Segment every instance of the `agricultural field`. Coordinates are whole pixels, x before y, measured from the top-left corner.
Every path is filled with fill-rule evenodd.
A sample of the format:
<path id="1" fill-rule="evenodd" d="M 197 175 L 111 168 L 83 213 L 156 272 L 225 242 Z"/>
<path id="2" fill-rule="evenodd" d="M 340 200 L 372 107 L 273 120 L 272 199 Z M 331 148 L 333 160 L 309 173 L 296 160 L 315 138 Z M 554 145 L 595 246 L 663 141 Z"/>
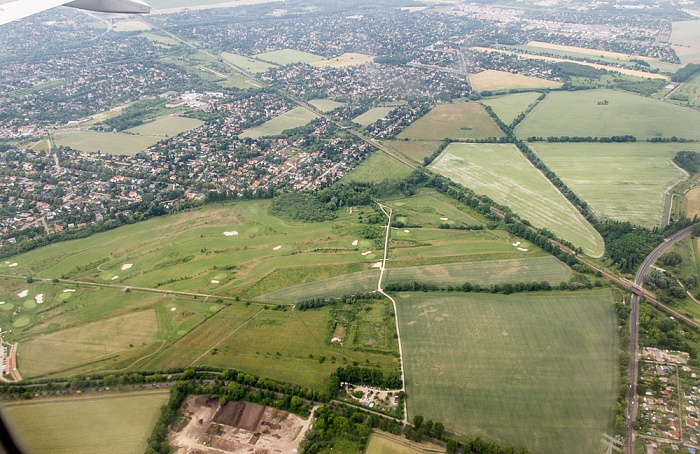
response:
<path id="1" fill-rule="evenodd" d="M 359 165 L 344 176 L 342 182 L 350 182 L 354 181 L 361 182 L 373 182 L 377 183 L 385 180 L 394 179 L 402 179 L 408 176 L 413 171 L 410 167 L 381 151 L 375 151 L 372 155 L 367 158 Z"/>
<path id="2" fill-rule="evenodd" d="M 324 57 L 310 53 L 291 49 L 283 49 L 275 51 L 258 54 L 253 56 L 256 59 L 282 66 L 294 63 L 309 63 L 324 60 Z"/>
<path id="3" fill-rule="evenodd" d="M 154 121 L 149 122 L 133 128 L 127 129 L 125 132 L 142 136 L 152 136 L 162 138 L 175 136 L 185 131 L 197 128 L 203 124 L 202 120 L 176 116 L 167 116 L 169 117 L 160 118 Z"/>
<path id="4" fill-rule="evenodd" d="M 490 144 L 452 144 L 430 165 L 431 169 L 479 193 L 485 194 L 500 204 L 507 205 L 522 217 L 537 227 L 544 228 L 582 248 L 587 255 L 600 258 L 604 252 L 604 243 L 602 237 L 545 177 L 512 145 Z"/>
<path id="5" fill-rule="evenodd" d="M 278 67 L 278 65 L 271 64 L 263 61 L 227 52 L 222 52 L 221 57 L 228 62 L 246 71 L 254 73 L 262 73 L 271 68 Z"/>
<path id="6" fill-rule="evenodd" d="M 345 53 L 340 56 L 324 60 L 313 62 L 311 66 L 321 67 L 344 68 L 344 67 L 357 66 L 373 62 L 375 57 L 369 55 L 358 53 Z"/>
<path id="7" fill-rule="evenodd" d="M 480 104 L 475 102 L 457 102 L 455 103 L 438 105 L 425 115 L 413 123 L 396 137 L 400 139 L 425 140 L 461 139 L 465 138 L 474 139 L 482 139 L 490 137 L 502 137 L 503 133 L 498 126 Z"/>
<path id="8" fill-rule="evenodd" d="M 506 124 L 509 125 L 523 112 L 531 105 L 535 103 L 540 95 L 540 93 L 534 92 L 527 92 L 483 98 L 482 103 L 491 107 L 496 115 Z"/>
<path id="9" fill-rule="evenodd" d="M 700 129 L 696 127 L 700 122 L 700 111 L 673 105 L 659 100 L 606 89 L 572 92 L 552 92 L 515 128 L 516 134 L 522 138 L 534 136 L 544 137 L 555 136 L 577 136 L 608 137 L 616 135 L 633 135 L 639 140 L 658 137 L 670 137 L 674 136 L 700 140 Z"/>
<path id="10" fill-rule="evenodd" d="M 117 32 L 122 32 L 145 31 L 153 29 L 149 24 L 143 21 L 137 20 L 127 20 L 120 20 L 114 21 L 113 30 Z"/>
<path id="11" fill-rule="evenodd" d="M 672 73 L 681 68 L 681 65 L 661 61 L 655 58 L 634 55 L 630 55 L 616 52 L 562 45 L 544 42 L 532 41 L 525 45 L 509 46 L 506 47 L 518 50 L 524 50 L 533 53 L 537 53 L 549 55 L 556 57 L 580 59 L 584 58 L 597 60 L 609 64 L 620 64 L 630 66 L 635 66 L 636 62 L 630 61 L 633 59 L 646 61 L 653 68 Z"/>
<path id="12" fill-rule="evenodd" d="M 73 397 L 17 403 L 3 404 L 3 412 L 21 443 L 28 452 L 42 453 L 71 454 L 79 452 L 94 452 L 119 454 L 143 452 L 146 448 L 146 442 L 160 414 L 160 407 L 168 402 L 169 396 L 168 392 L 148 393 L 107 394 L 96 397 Z"/>
<path id="13" fill-rule="evenodd" d="M 229 74 L 226 79 L 221 81 L 217 82 L 222 88 L 229 88 L 234 87 L 242 89 L 250 89 L 251 87 L 260 88 L 260 84 L 246 77 L 241 74 Z"/>
<path id="14" fill-rule="evenodd" d="M 615 412 L 614 401 L 618 391 L 616 319 L 610 290 L 570 292 L 523 293 L 507 296 L 503 295 L 450 293 L 400 293 L 397 300 L 405 361 L 409 419 L 419 414 L 428 419 L 443 421 L 447 430 L 528 449 L 532 452 L 590 453 L 599 451 L 601 433 L 611 433 Z"/>
<path id="15" fill-rule="evenodd" d="M 408 158 L 414 161 L 422 164 L 424 162 L 424 158 L 430 156 L 438 149 L 442 142 L 438 141 L 417 141 L 395 140 L 383 140 L 379 142 L 384 146 L 395 152 L 399 153 Z"/>
<path id="16" fill-rule="evenodd" d="M 371 124 L 378 120 L 383 118 L 390 112 L 395 108 L 393 107 L 375 107 L 362 114 L 357 117 L 355 117 L 352 121 L 361 125 L 366 126 Z"/>
<path id="17" fill-rule="evenodd" d="M 345 105 L 345 103 L 339 102 L 329 99 L 314 99 L 307 102 L 322 112 L 329 112 L 337 108 Z"/>
<path id="18" fill-rule="evenodd" d="M 683 106 L 688 106 L 698 108 L 700 108 L 700 74 L 697 74 L 685 82 L 664 99 L 669 102 Z"/>
<path id="19" fill-rule="evenodd" d="M 627 221 L 649 228 L 657 227 L 661 223 L 665 197 L 665 193 L 678 182 L 687 178 L 687 173 L 676 166 L 671 159 L 681 150 L 700 151 L 700 144 L 650 143 L 645 142 L 609 144 L 593 143 L 549 143 L 539 142 L 530 144 L 533 149 L 547 165 L 554 172 L 580 197 L 585 200 L 597 215 L 603 218 Z"/>
<path id="20" fill-rule="evenodd" d="M 369 438 L 366 450 L 364 454 L 384 454 L 388 453 L 397 454 L 415 454 L 436 453 L 445 452 L 445 450 L 433 445 L 424 444 L 420 445 L 401 437 L 395 436 L 382 432 L 372 434 Z"/>
<path id="21" fill-rule="evenodd" d="M 469 79 L 473 88 L 478 91 L 494 91 L 514 89 L 558 88 L 562 86 L 563 82 L 552 81 L 536 77 L 513 74 L 507 72 L 494 70 L 488 70 L 475 74 L 470 74 Z"/>
<path id="22" fill-rule="evenodd" d="M 700 19 L 691 21 L 673 22 L 672 27 L 672 31 L 670 43 L 684 66 L 689 63 L 700 63 Z"/>
<path id="23" fill-rule="evenodd" d="M 316 389 L 323 389 L 329 374 L 338 367 L 355 362 L 376 365 L 386 371 L 398 368 L 397 343 L 393 336 L 395 331 L 392 317 L 388 316 L 392 306 L 385 300 L 358 305 L 320 308 L 303 311 L 288 309 L 280 310 L 266 309 L 256 304 L 248 306 L 238 303 L 225 308 L 215 317 L 202 324 L 189 335 L 146 361 L 142 367 L 146 369 L 160 369 L 191 364 L 239 368 L 249 372 L 285 382 L 290 382 Z M 372 353 L 362 350 L 371 346 Z M 332 338 L 339 339 L 331 343 Z"/>
<path id="24" fill-rule="evenodd" d="M 245 138 L 247 137 L 255 139 L 266 136 L 272 136 L 280 134 L 285 130 L 303 126 L 307 124 L 318 116 L 303 107 L 298 106 L 271 119 L 259 126 L 246 130 L 239 136 Z"/>
<path id="25" fill-rule="evenodd" d="M 684 208 L 683 210 L 686 216 L 693 219 L 696 215 L 700 217 L 700 188 L 694 188 L 686 193 L 684 203 Z"/>
<path id="26" fill-rule="evenodd" d="M 117 155 L 133 155 L 157 143 L 162 138 L 151 136 L 132 135 L 121 133 L 107 133 L 94 131 L 72 130 L 61 130 L 52 134 L 52 138 L 57 146 L 66 146 L 78 150 L 90 152 L 99 152 Z"/>

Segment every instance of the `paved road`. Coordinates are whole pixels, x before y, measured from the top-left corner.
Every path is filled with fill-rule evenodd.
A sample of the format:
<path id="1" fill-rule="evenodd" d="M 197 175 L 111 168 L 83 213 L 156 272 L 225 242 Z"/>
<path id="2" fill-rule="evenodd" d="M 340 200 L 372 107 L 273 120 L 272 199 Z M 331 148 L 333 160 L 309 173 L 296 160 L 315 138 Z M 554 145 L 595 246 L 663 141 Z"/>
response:
<path id="1" fill-rule="evenodd" d="M 635 404 L 636 396 L 636 389 L 638 377 L 638 359 L 639 309 L 640 296 L 634 292 L 631 299 L 630 330 L 630 363 L 628 369 L 628 374 L 630 385 L 627 397 L 628 406 L 627 413 L 626 436 L 626 449 L 627 453 L 632 453 L 634 449 L 634 435 L 633 423 L 636 418 L 637 409 Z M 644 277 L 656 260 L 669 248 L 678 241 L 687 237 L 692 233 L 693 225 L 676 233 L 667 239 L 649 254 L 640 267 L 636 275 L 634 285 L 642 287 Z"/>

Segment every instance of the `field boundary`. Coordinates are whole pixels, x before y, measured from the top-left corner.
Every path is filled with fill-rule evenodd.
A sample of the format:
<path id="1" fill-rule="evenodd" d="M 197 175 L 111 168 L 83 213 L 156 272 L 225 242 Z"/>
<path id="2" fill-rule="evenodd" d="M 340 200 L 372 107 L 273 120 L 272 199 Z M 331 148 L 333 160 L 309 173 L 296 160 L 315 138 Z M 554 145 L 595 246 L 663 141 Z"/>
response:
<path id="1" fill-rule="evenodd" d="M 249 318 L 243 323 L 211 347 L 201 355 L 191 362 L 188 366 L 191 366 L 206 355 L 215 348 L 234 334 L 240 329 L 246 325 L 264 311 L 265 311 L 265 306 L 258 312 Z"/>

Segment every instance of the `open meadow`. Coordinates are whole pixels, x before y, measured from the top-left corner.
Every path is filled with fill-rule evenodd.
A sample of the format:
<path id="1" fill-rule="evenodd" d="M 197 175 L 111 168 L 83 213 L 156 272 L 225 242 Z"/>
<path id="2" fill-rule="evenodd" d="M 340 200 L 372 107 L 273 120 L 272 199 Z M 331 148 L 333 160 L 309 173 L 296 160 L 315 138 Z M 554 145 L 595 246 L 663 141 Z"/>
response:
<path id="1" fill-rule="evenodd" d="M 684 65 L 691 63 L 700 63 L 700 20 L 694 20 L 692 21 L 687 21 L 673 22 L 670 42 L 674 50 Z"/>
<path id="2" fill-rule="evenodd" d="M 543 453 L 591 453 L 599 451 L 601 433 L 610 433 L 615 414 L 614 401 L 618 388 L 616 319 L 609 290 L 571 292 L 525 293 L 510 295 L 431 293 L 398 293 L 399 320 L 405 359 L 409 419 L 418 414 L 435 421 L 443 421 L 447 430 L 466 435 Z"/>
<path id="3" fill-rule="evenodd" d="M 366 126 L 371 124 L 378 120 L 383 118 L 390 112 L 395 108 L 393 107 L 375 107 L 370 109 L 362 114 L 354 118 L 352 121 L 361 125 Z"/>
<path id="4" fill-rule="evenodd" d="M 482 103 L 492 108 L 495 114 L 507 125 L 511 124 L 515 119 L 531 105 L 535 103 L 540 95 L 538 92 L 527 92 L 482 98 Z"/>
<path id="5" fill-rule="evenodd" d="M 134 134 L 144 136 L 152 136 L 162 138 L 171 137 L 188 130 L 194 129 L 202 125 L 203 121 L 196 119 L 177 116 L 169 116 L 145 123 L 139 126 L 125 130 L 128 134 Z"/>
<path id="6" fill-rule="evenodd" d="M 457 102 L 438 105 L 425 115 L 414 122 L 397 136 L 400 139 L 426 140 L 461 139 L 483 139 L 491 137 L 502 137 L 503 133 L 498 126 L 485 110 L 481 104 L 474 102 Z"/>
<path id="7" fill-rule="evenodd" d="M 350 182 L 354 181 L 361 182 L 373 182 L 377 183 L 385 180 L 396 179 L 402 179 L 410 175 L 413 169 L 383 152 L 379 150 L 376 151 L 359 165 L 349 172 L 342 178 L 342 182 Z"/>
<path id="8" fill-rule="evenodd" d="M 382 140 L 378 141 L 393 152 L 398 153 L 416 162 L 421 164 L 424 162 L 424 158 L 430 156 L 438 149 L 442 142 L 440 141 L 421 141 L 391 140 Z"/>
<path id="9" fill-rule="evenodd" d="M 309 63 L 324 60 L 324 57 L 310 53 L 288 48 L 259 54 L 252 56 L 256 59 L 283 66 L 294 63 Z"/>
<path id="10" fill-rule="evenodd" d="M 369 55 L 358 53 L 345 53 L 340 56 L 318 61 L 312 62 L 311 65 L 317 67 L 322 67 L 341 68 L 366 64 L 374 61 L 374 57 Z"/>
<path id="11" fill-rule="evenodd" d="M 700 74 L 697 74 L 685 82 L 670 94 L 665 100 L 669 102 L 683 106 L 688 106 L 698 108 L 700 108 Z"/>
<path id="12" fill-rule="evenodd" d="M 634 135 L 638 140 L 659 137 L 669 138 L 673 136 L 691 139 L 700 139 L 700 111 L 670 104 L 659 100 L 613 90 L 600 89 L 572 92 L 552 92 L 528 114 L 526 118 L 514 129 L 518 136 L 524 139 L 533 136 L 546 137 L 575 136 L 608 137 L 616 135 Z"/>
<path id="13" fill-rule="evenodd" d="M 329 112 L 337 108 L 345 105 L 345 103 L 335 101 L 331 99 L 322 98 L 320 99 L 313 99 L 308 101 L 312 106 L 319 110 L 323 112 Z"/>
<path id="14" fill-rule="evenodd" d="M 435 445 L 419 444 L 409 441 L 405 438 L 389 434 L 385 432 L 376 432 L 370 436 L 366 447 L 365 454 L 416 454 L 435 453 L 446 452 Z"/>
<path id="15" fill-rule="evenodd" d="M 107 394 L 96 397 L 70 397 L 58 399 L 50 399 L 19 403 L 3 404 L 3 412 L 19 439 L 28 452 L 39 453 L 71 454 L 79 452 L 96 452 L 112 454 L 139 453 L 145 450 L 148 437 L 160 414 L 160 407 L 168 402 L 169 396 L 167 392 L 147 393 Z"/>
<path id="16" fill-rule="evenodd" d="M 552 88 L 558 88 L 562 86 L 562 82 L 555 81 L 534 77 L 494 70 L 487 70 L 476 74 L 470 74 L 469 79 L 473 88 L 478 91 L 494 91 L 514 89 L 529 89 Z"/>
<path id="17" fill-rule="evenodd" d="M 485 194 L 500 204 L 506 205 L 537 227 L 544 228 L 582 248 L 587 255 L 598 257 L 604 254 L 604 245 L 602 237 L 556 188 L 512 145 L 490 144 L 452 144 L 430 165 L 431 169 L 479 193 Z"/>
<path id="18" fill-rule="evenodd" d="M 278 65 L 240 55 L 227 52 L 222 52 L 221 57 L 228 62 L 246 71 L 254 73 L 262 73 L 271 68 L 278 67 Z"/>
<path id="19" fill-rule="evenodd" d="M 266 136 L 272 136 L 280 134 L 285 130 L 303 126 L 307 124 L 318 116 L 302 106 L 298 106 L 271 119 L 259 126 L 247 130 L 238 136 L 245 138 L 251 138 L 255 139 Z"/>
<path id="20" fill-rule="evenodd" d="M 61 130 L 53 133 L 52 138 L 57 146 L 66 146 L 78 150 L 90 152 L 99 152 L 113 154 L 133 155 L 157 143 L 162 138 L 158 137 L 135 135 L 120 133 L 108 133 L 95 131 L 73 130 Z"/>
<path id="21" fill-rule="evenodd" d="M 532 148 L 547 165 L 553 171 L 580 197 L 585 200 L 597 215 L 603 218 L 626 221 L 649 228 L 657 227 L 661 223 L 664 206 L 665 192 L 678 182 L 686 178 L 688 174 L 673 163 L 672 159 L 678 151 L 685 150 L 700 152 L 700 145 L 693 143 L 684 144 L 670 143 L 550 143 L 538 142 L 530 144 Z"/>

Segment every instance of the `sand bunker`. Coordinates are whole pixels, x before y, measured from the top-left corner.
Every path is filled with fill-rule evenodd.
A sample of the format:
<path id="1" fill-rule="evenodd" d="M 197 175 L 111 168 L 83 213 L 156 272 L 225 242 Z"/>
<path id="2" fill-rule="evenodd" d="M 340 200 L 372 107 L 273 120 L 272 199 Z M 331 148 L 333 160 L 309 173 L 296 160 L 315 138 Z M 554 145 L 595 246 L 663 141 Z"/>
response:
<path id="1" fill-rule="evenodd" d="M 272 249 L 275 251 L 282 249 L 281 248 L 283 247 L 280 245 L 277 246 Z"/>
<path id="2" fill-rule="evenodd" d="M 218 280 L 211 280 L 210 282 L 213 284 L 218 284 L 221 282 Z"/>
<path id="3" fill-rule="evenodd" d="M 74 289 L 66 289 L 62 291 L 64 292 L 62 293 L 72 293 L 77 291 Z"/>
<path id="4" fill-rule="evenodd" d="M 237 236 L 239 233 L 236 231 L 227 231 L 222 233 L 227 237 L 230 236 Z"/>
<path id="5" fill-rule="evenodd" d="M 354 240 L 352 243 L 352 246 L 357 246 L 359 242 L 358 240 Z"/>
<path id="6" fill-rule="evenodd" d="M 381 268 L 382 264 L 381 260 L 380 262 L 376 262 L 372 264 L 372 267 L 375 268 Z"/>
<path id="7" fill-rule="evenodd" d="M 334 337 L 331 339 L 331 343 L 336 343 L 334 342 L 342 343 L 342 339 L 338 337 Z"/>
<path id="8" fill-rule="evenodd" d="M 171 310 L 171 311 L 175 311 L 178 309 L 176 307 L 172 307 Z"/>
<path id="9" fill-rule="evenodd" d="M 16 263 L 9 264 L 8 267 L 15 267 L 19 265 L 15 262 Z"/>
<path id="10" fill-rule="evenodd" d="M 19 296 L 17 297 L 23 298 L 27 296 L 29 292 L 28 290 L 25 290 L 17 294 Z"/>
<path id="11" fill-rule="evenodd" d="M 0 305 L 4 305 L 6 303 L 4 301 L 0 301 Z"/>
<path id="12" fill-rule="evenodd" d="M 440 220 L 445 221 L 449 220 L 448 219 L 447 217 L 441 217 Z"/>
<path id="13" fill-rule="evenodd" d="M 404 230 L 404 233 L 410 233 L 410 231 L 408 230 Z"/>
<path id="14" fill-rule="evenodd" d="M 518 242 L 511 244 L 515 247 L 516 247 L 520 246 L 521 242 L 520 241 L 516 241 Z"/>
<path id="15" fill-rule="evenodd" d="M 112 277 L 111 280 L 117 280 L 119 277 L 120 276 L 116 275 Z"/>
<path id="16" fill-rule="evenodd" d="M 525 248 L 518 247 L 517 249 L 520 251 L 527 252 L 528 250 L 529 249 Z"/>
<path id="17" fill-rule="evenodd" d="M 34 299 L 35 299 L 36 304 L 43 304 L 44 300 L 44 296 L 43 294 L 39 294 L 37 295 L 36 295 Z"/>
<path id="18" fill-rule="evenodd" d="M 362 256 L 366 256 L 372 253 L 370 252 L 372 251 L 367 251 L 361 254 Z"/>
<path id="19" fill-rule="evenodd" d="M 122 271 L 127 270 L 131 268 L 132 268 L 133 264 L 129 263 L 125 264 L 123 264 L 121 268 Z"/>

